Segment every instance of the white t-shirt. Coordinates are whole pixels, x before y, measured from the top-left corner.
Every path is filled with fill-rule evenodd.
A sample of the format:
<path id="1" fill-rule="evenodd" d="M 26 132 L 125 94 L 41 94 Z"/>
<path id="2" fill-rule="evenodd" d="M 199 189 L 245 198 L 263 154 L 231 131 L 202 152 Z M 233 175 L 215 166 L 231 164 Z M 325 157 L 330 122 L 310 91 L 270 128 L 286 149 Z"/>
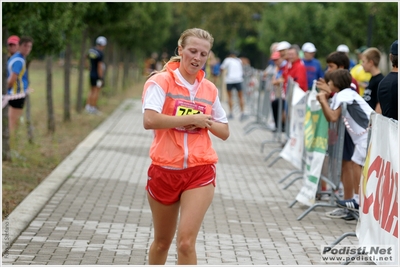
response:
<path id="1" fill-rule="evenodd" d="M 161 114 L 164 104 L 166 95 L 163 89 L 157 84 L 153 83 L 149 87 L 146 92 L 143 103 L 142 107 L 142 111 L 144 114 L 145 109 L 150 109 L 155 111 Z M 211 115 L 213 119 L 218 122 L 224 123 L 228 123 L 225 110 L 223 109 L 219 99 L 218 94 L 216 99 L 212 106 L 212 110 Z M 190 97 L 191 101 L 193 101 L 197 92 L 199 85 L 197 78 L 193 85 L 186 81 L 181 74 L 178 69 L 174 70 L 177 75 L 182 83 L 183 83 L 190 93 Z"/>
<path id="2" fill-rule="evenodd" d="M 225 58 L 220 67 L 221 69 L 226 70 L 227 74 L 226 72 L 225 82 L 228 84 L 240 83 L 244 81 L 243 74 L 243 69 L 242 62 L 239 58 L 235 58 L 230 57 L 226 58 Z"/>
<path id="3" fill-rule="evenodd" d="M 331 108 L 335 110 L 344 103 L 347 103 L 347 111 L 344 117 L 346 128 L 352 139 L 355 145 L 359 145 L 366 146 L 367 138 L 367 132 L 366 130 L 368 127 L 370 116 L 373 110 L 365 100 L 355 91 L 349 88 L 347 88 L 337 93 L 332 97 Z"/>

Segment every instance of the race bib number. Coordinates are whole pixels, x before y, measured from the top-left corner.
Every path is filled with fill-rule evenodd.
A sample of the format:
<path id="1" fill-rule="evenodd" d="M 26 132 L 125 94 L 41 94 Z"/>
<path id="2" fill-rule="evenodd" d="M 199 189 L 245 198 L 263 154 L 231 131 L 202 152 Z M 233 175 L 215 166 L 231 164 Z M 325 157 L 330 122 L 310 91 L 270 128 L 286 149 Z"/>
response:
<path id="1" fill-rule="evenodd" d="M 179 100 L 175 102 L 174 115 L 175 116 L 195 115 L 196 114 L 204 114 L 206 109 L 206 106 L 186 101 L 180 100 Z M 199 133 L 201 129 L 187 130 L 183 127 L 176 127 L 175 130 L 183 132 L 192 133 Z"/>

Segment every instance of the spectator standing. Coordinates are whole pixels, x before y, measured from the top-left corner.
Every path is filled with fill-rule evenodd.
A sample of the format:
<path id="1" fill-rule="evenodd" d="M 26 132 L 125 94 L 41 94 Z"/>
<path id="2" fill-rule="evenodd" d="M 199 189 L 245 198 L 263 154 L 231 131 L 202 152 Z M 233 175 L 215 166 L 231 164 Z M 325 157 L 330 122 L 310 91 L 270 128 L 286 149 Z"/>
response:
<path id="1" fill-rule="evenodd" d="M 360 95 L 350 88 L 352 78 L 350 72 L 344 69 L 339 69 L 328 73 L 325 78 L 328 82 L 331 91 L 335 93 L 329 107 L 328 100 L 329 96 L 326 92 L 322 91 L 317 95 L 317 99 L 320 103 L 324 114 L 326 118 L 329 122 L 334 122 L 338 121 L 341 115 L 341 106 L 343 103 L 347 103 L 347 109 L 344 117 L 346 129 L 355 145 L 354 151 L 351 157 L 353 174 L 353 187 L 355 192 L 352 198 L 336 201 L 338 206 L 346 209 L 357 210 L 359 209 L 359 191 L 361 172 L 365 161 L 367 150 L 368 126 L 371 114 L 373 110 Z"/>
<path id="2" fill-rule="evenodd" d="M 290 64 L 287 65 L 288 69 L 288 76 L 292 78 L 293 78 L 294 81 L 298 83 L 300 88 L 304 91 L 307 92 L 308 89 L 307 74 L 306 68 L 303 62 L 299 56 L 299 52 L 300 50 L 299 46 L 295 45 L 292 45 L 288 51 L 288 57 Z M 285 92 L 286 94 L 286 89 Z"/>
<path id="3" fill-rule="evenodd" d="M 358 64 L 353 67 L 350 71 L 350 73 L 355 80 L 357 81 L 359 89 L 359 94 L 364 97 L 364 91 L 365 89 L 368 85 L 369 81 L 371 78 L 371 74 L 365 71 L 362 65 L 362 55 L 365 50 L 367 50 L 367 46 L 363 46 L 355 50 L 356 53 L 359 61 Z"/>
<path id="4" fill-rule="evenodd" d="M 344 52 L 349 58 L 349 70 L 350 70 L 357 64 L 350 58 L 349 53 L 350 51 L 348 46 L 344 44 L 342 44 L 338 46 L 336 51 L 340 52 Z"/>
<path id="5" fill-rule="evenodd" d="M 286 91 L 286 87 L 288 76 L 288 72 L 290 64 L 288 51 L 291 46 L 291 44 L 286 41 L 280 41 L 282 42 L 278 43 L 276 50 L 277 51 L 280 53 L 280 56 L 286 63 L 282 73 L 282 75 L 280 79 L 275 81 L 277 85 L 278 84 L 283 83 L 283 88 L 284 92 Z"/>
<path id="6" fill-rule="evenodd" d="M 103 59 L 104 57 L 103 52 L 107 44 L 107 39 L 103 36 L 99 36 L 96 40 L 96 47 L 90 48 L 87 56 L 90 60 L 91 67 L 90 70 L 90 80 L 91 88 L 87 100 L 86 106 L 85 108 L 88 113 L 93 114 L 100 114 L 100 113 L 97 107 L 97 103 L 100 93 L 100 91 L 104 84 L 104 71 L 105 67 Z"/>
<path id="7" fill-rule="evenodd" d="M 20 38 L 14 34 L 7 39 L 7 49 L 8 53 L 7 56 L 7 60 L 19 50 L 19 44 Z"/>
<path id="8" fill-rule="evenodd" d="M 351 158 L 354 152 L 354 144 L 349 133 L 345 130 L 344 137 L 344 141 L 342 161 L 341 180 L 343 187 L 344 195 L 344 199 L 351 199 L 354 195 L 354 190 L 358 192 L 358 188 L 354 189 L 353 183 L 353 164 Z M 325 74 L 327 74 L 338 69 L 344 69 L 349 71 L 349 59 L 347 55 L 343 52 L 336 51 L 329 54 L 326 59 L 327 66 L 327 70 Z M 332 218 L 341 218 L 345 220 L 355 220 L 354 216 L 346 209 L 342 208 L 339 208 L 325 214 Z M 336 93 L 332 92 L 328 84 L 324 79 L 320 79 L 315 86 L 321 90 L 326 91 L 331 99 Z M 351 89 L 358 92 L 358 87 L 357 83 L 354 78 L 351 77 Z M 323 190 L 327 186 L 322 183 Z"/>
<path id="9" fill-rule="evenodd" d="M 285 128 L 286 104 L 285 98 L 286 94 L 286 87 L 288 79 L 288 72 L 290 63 L 289 59 L 289 55 L 288 51 L 291 46 L 291 44 L 286 41 L 280 41 L 276 47 L 276 51 L 278 52 L 280 57 L 278 58 L 278 54 L 276 53 L 271 56 L 271 61 L 273 57 L 274 58 L 278 59 L 282 60 L 274 63 L 279 65 L 276 67 L 278 68 L 277 75 L 273 78 L 272 83 L 274 87 L 274 98 L 271 103 L 272 110 L 276 128 L 275 131 L 277 130 L 278 126 L 278 122 L 279 100 L 282 99 L 282 130 L 284 131 Z"/>
<path id="10" fill-rule="evenodd" d="M 7 66 L 7 84 L 9 101 L 8 102 L 9 106 L 8 113 L 9 123 L 9 127 L 10 135 L 13 135 L 18 126 L 19 120 L 22 114 L 25 101 L 25 95 L 27 92 L 29 87 L 28 76 L 28 72 L 26 66 L 26 59 L 32 50 L 33 42 L 32 38 L 28 37 L 22 37 L 19 41 L 19 46 L 18 51 L 8 59 Z"/>
<path id="11" fill-rule="evenodd" d="M 378 97 L 377 93 L 379 84 L 384 77 L 379 68 L 379 64 L 381 56 L 380 51 L 376 48 L 369 48 L 362 53 L 362 66 L 366 73 L 368 73 L 372 76 L 368 82 L 364 92 L 363 98 L 370 106 L 374 110 L 378 113 L 381 113 L 380 105 L 378 101 Z"/>
<path id="12" fill-rule="evenodd" d="M 393 119 L 398 120 L 398 40 L 395 40 L 392 44 L 390 48 L 390 52 L 389 57 L 392 64 L 392 69 L 390 73 L 381 81 L 378 87 L 378 101 L 380 104 L 382 115 Z"/>
<path id="13" fill-rule="evenodd" d="M 278 116 L 279 100 L 282 96 L 282 91 L 283 82 L 282 77 L 284 69 L 287 63 L 287 61 L 282 58 L 279 51 L 275 51 L 271 56 L 270 60 L 272 60 L 275 66 L 272 78 L 273 89 L 271 93 L 271 100 L 272 100 L 271 104 L 275 126 L 275 132 L 278 127 Z M 282 126 L 281 128 L 283 132 L 285 128 L 286 111 L 285 113 L 285 101 L 282 97 Z"/>
<path id="14" fill-rule="evenodd" d="M 245 120 L 244 107 L 243 88 L 244 74 L 242 61 L 237 56 L 235 52 L 231 52 L 229 56 L 225 58 L 220 67 L 221 71 L 226 73 L 225 80 L 227 87 L 229 112 L 228 119 L 233 119 L 233 95 L 231 91 L 236 90 L 238 94 L 240 110 L 241 110 L 241 115 L 240 120 Z"/>
<path id="15" fill-rule="evenodd" d="M 170 246 L 177 230 L 177 238 L 176 242 L 178 255 L 177 264 L 197 264 L 197 259 L 195 246 L 197 236 L 206 212 L 213 199 L 215 187 L 217 155 L 213 148 L 209 133 L 223 140 L 227 139 L 229 135 L 229 128 L 227 119 L 218 97 L 218 90 L 214 84 L 205 78 L 205 74 L 202 69 L 209 55 L 214 39 L 208 32 L 201 29 L 194 28 L 186 30 L 182 33 L 178 41 L 178 56 L 172 57 L 160 72 L 155 73 L 147 81 L 144 86 L 142 101 L 143 121 L 144 128 L 154 130 L 154 138 L 150 150 L 151 164 L 148 171 L 148 177 L 146 189 L 153 219 L 154 238 L 149 251 L 149 265 L 165 264 Z"/>
<path id="16" fill-rule="evenodd" d="M 215 57 L 214 64 L 211 66 L 212 70 L 212 81 L 218 88 L 220 73 L 221 75 L 221 68 L 220 70 L 221 65 L 221 61 L 219 57 Z"/>
<path id="17" fill-rule="evenodd" d="M 308 86 L 308 90 L 311 90 L 313 83 L 314 80 L 318 81 L 319 79 L 324 77 L 324 72 L 322 69 L 321 64 L 319 60 L 315 58 L 315 54 L 317 50 L 314 44 L 309 42 L 305 42 L 302 47 L 302 50 L 304 54 L 303 62 L 306 68 Z"/>

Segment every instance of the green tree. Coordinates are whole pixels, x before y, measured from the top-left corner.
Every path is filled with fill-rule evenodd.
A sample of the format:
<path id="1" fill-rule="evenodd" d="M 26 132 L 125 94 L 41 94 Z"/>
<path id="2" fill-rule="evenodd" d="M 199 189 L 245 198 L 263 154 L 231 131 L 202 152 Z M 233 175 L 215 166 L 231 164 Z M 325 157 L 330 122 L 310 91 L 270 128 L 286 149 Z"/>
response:
<path id="1" fill-rule="evenodd" d="M 65 40 L 64 68 L 64 110 L 63 121 L 71 121 L 70 102 L 70 75 L 72 55 L 72 44 L 78 42 L 78 38 L 75 36 L 78 36 L 84 26 L 83 18 L 86 12 L 89 7 L 89 3 L 79 2 L 72 3 L 70 14 L 70 19 L 68 20 L 68 24 L 64 32 Z"/>

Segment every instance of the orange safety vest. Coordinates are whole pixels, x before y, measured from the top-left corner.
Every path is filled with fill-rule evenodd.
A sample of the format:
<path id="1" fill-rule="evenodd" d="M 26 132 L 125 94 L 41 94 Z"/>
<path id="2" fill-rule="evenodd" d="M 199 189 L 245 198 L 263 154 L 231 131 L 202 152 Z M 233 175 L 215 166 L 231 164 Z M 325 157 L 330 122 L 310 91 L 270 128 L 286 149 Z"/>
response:
<path id="1" fill-rule="evenodd" d="M 173 128 L 171 129 L 158 129 L 154 130 L 154 139 L 150 148 L 150 157 L 152 160 L 152 164 L 167 167 L 178 168 L 182 169 L 201 165 L 217 163 L 218 159 L 216 152 L 212 147 L 212 143 L 207 129 L 201 129 L 195 133 Z M 193 101 L 191 101 L 189 90 L 186 88 L 173 71 L 179 67 L 180 62 L 171 62 L 167 64 L 167 71 L 156 74 L 149 78 L 145 83 L 142 98 L 142 103 L 147 90 L 151 84 L 157 84 L 164 90 L 166 97 L 164 105 L 162 110 L 162 114 L 174 116 L 179 115 L 187 115 L 194 114 L 200 111 L 205 114 L 211 115 L 213 102 L 217 99 L 218 90 L 213 83 L 204 78 L 205 74 L 201 69 L 196 78 L 199 83 L 199 87 Z"/>

